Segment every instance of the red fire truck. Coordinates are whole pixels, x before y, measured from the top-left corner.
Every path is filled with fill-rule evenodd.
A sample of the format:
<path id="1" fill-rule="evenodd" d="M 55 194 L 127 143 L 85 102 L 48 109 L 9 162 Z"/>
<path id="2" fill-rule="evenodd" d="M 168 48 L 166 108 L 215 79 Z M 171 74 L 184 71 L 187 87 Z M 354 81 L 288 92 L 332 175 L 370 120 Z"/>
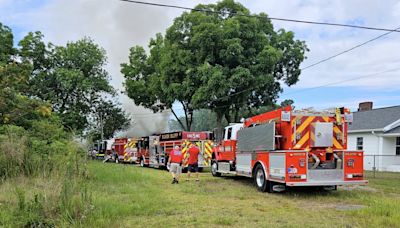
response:
<path id="1" fill-rule="evenodd" d="M 112 149 L 114 153 L 113 160 L 117 163 L 121 162 L 130 163 L 134 163 L 138 160 L 137 145 L 137 140 L 134 138 L 129 139 L 127 138 L 116 138 L 112 147 Z"/>
<path id="2" fill-rule="evenodd" d="M 369 182 L 363 179 L 363 151 L 347 151 L 347 135 L 348 123 L 352 121 L 352 115 L 347 109 L 341 108 L 333 112 L 293 111 L 290 106 L 262 114 L 246 119 L 244 123 L 232 124 L 225 128 L 223 140 L 214 148 L 212 158 L 212 176 L 221 176 L 221 174 L 232 174 L 254 178 L 254 182 L 260 191 L 282 191 L 291 186 L 320 186 L 330 189 L 336 189 L 338 185 L 359 184 L 365 184 Z"/>
<path id="3" fill-rule="evenodd" d="M 195 144 L 200 149 L 199 158 L 199 165 L 200 169 L 210 165 L 211 156 L 212 152 L 212 132 L 193 132 L 179 131 L 144 137 L 142 139 L 139 143 L 140 164 L 143 166 L 148 166 L 158 168 L 166 168 L 169 156 L 169 152 L 177 145 L 181 147 L 183 155 L 186 156 L 187 155 L 187 151 L 191 144 Z M 185 163 L 184 167 L 188 165 Z"/>

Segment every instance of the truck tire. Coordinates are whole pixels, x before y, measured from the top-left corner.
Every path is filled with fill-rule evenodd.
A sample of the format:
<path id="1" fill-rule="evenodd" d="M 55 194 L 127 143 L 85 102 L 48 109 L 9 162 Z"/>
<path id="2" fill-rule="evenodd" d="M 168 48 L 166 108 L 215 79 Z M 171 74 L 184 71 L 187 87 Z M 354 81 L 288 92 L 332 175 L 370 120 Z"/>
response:
<path id="1" fill-rule="evenodd" d="M 254 182 L 258 190 L 262 192 L 267 192 L 271 193 L 273 190 L 273 186 L 272 182 L 268 181 L 266 178 L 265 172 L 262 166 L 261 165 L 257 165 L 255 169 L 254 176 Z"/>
<path id="2" fill-rule="evenodd" d="M 212 160 L 211 168 L 211 172 L 214 177 L 220 177 L 221 175 L 221 173 L 217 172 L 218 168 L 218 165 L 216 161 L 214 160 Z"/>

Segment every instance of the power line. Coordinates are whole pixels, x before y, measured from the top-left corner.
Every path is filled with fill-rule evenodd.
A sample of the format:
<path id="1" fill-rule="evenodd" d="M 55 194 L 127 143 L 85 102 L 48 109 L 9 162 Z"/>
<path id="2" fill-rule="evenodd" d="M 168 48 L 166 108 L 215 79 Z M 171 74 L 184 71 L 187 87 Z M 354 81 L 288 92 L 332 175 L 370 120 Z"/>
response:
<path id="1" fill-rule="evenodd" d="M 314 24 L 327 25 L 336 26 L 349 27 L 365 29 L 379 30 L 384 31 L 388 31 L 388 32 L 373 38 L 343 51 L 331 56 L 316 62 L 301 69 L 301 70 L 305 70 L 337 57 L 358 48 L 383 37 L 394 32 L 399 32 L 400 27 L 393 29 L 389 29 L 375 28 L 363 26 L 358 26 L 342 24 L 333 23 L 317 22 L 310 21 L 296 20 L 279 18 L 267 17 L 272 20 L 277 20 L 293 22 Z M 190 10 L 202 12 L 213 13 L 222 13 L 224 12 L 201 9 L 195 9 L 193 8 L 174 5 L 161 4 L 157 3 L 146 2 L 131 0 L 119 0 L 121 1 L 139 4 L 155 6 L 162 7 L 174 8 L 186 10 Z M 221 97 L 217 98 L 215 101 L 221 100 L 227 98 L 238 95 L 247 91 L 253 90 L 258 87 L 254 87 L 245 89 L 235 93 Z M 235 13 L 231 13 L 229 14 L 244 16 L 256 17 L 260 17 L 265 18 L 258 15 L 247 15 Z"/>
<path id="2" fill-rule="evenodd" d="M 267 18 L 271 20 L 285 21 L 288 22 L 301 23 L 332 26 L 345 27 L 361 29 L 373 30 L 382 31 L 388 31 L 381 35 L 357 45 L 331 56 L 314 63 L 303 68 L 300 70 L 305 70 L 344 54 L 367 44 L 383 37 L 391 33 L 396 32 L 400 32 L 400 27 L 394 29 L 390 29 L 373 27 L 352 25 L 346 24 L 332 23 L 300 20 L 281 18 L 270 17 L 257 15 L 249 15 L 232 12 L 227 13 L 227 12 L 207 10 L 208 9 L 197 9 L 193 8 L 174 5 L 162 4 L 149 2 L 145 2 L 132 0 L 120 0 L 120 1 L 138 4 L 153 6 L 172 8 L 186 10 L 190 10 L 200 12 L 219 14 L 227 14 L 240 16 L 262 18 Z M 372 75 L 363 76 L 336 82 L 307 89 L 306 90 L 316 89 L 327 86 L 355 80 L 362 78 L 374 76 L 378 74 L 399 70 L 400 69 L 391 70 L 372 74 Z M 257 87 L 252 87 L 226 96 L 217 98 L 216 101 L 226 98 L 232 97 L 247 91 L 255 89 Z M 218 108 L 231 106 L 230 105 L 226 105 L 224 106 L 215 106 Z M 247 102 L 241 102 L 246 104 Z M 287 95 L 286 93 L 282 95 Z"/>
<path id="3" fill-rule="evenodd" d="M 355 49 L 365 45 L 369 43 L 379 39 L 399 29 L 400 29 L 400 27 L 397 28 L 389 32 L 387 32 L 383 34 L 373 38 L 369 40 L 352 47 L 336 54 L 329 57 L 321 60 L 305 67 L 300 70 L 303 70 L 308 69 L 315 66 L 344 54 L 349 52 Z M 224 96 L 225 97 L 220 97 L 213 101 L 216 101 L 235 96 L 244 92 L 252 90 L 257 88 L 259 86 L 254 86 L 256 87 L 251 87 L 232 94 Z"/>
<path id="4" fill-rule="evenodd" d="M 396 29 L 395 30 L 391 29 L 374 27 L 366 26 L 362 26 L 346 24 L 335 23 L 323 22 L 311 21 L 292 19 L 272 17 L 257 15 L 249 15 L 238 13 L 232 12 L 228 12 L 216 11 L 205 9 L 199 9 L 181 6 L 175 5 L 163 4 L 151 2 L 147 2 L 132 0 L 120 0 L 120 1 L 144 5 L 162 7 L 179 9 L 195 11 L 200 12 L 218 14 L 228 14 L 232 15 L 248 17 L 263 18 L 267 18 L 271 20 L 290 22 L 297 23 L 301 23 L 317 25 L 324 25 L 329 26 L 344 27 L 361 29 L 381 31 L 396 32 L 400 32 L 400 30 Z"/>
<path id="5" fill-rule="evenodd" d="M 157 115 L 170 114 L 171 111 L 167 109 L 168 110 L 161 111 L 163 112 L 149 113 L 133 113 L 129 115 L 136 116 L 144 116 L 153 115 Z"/>
<path id="6" fill-rule="evenodd" d="M 282 96 L 290 95 L 291 94 L 300 93 L 306 91 L 313 90 L 326 87 L 328 86 L 340 84 L 346 82 L 358 80 L 364 78 L 372 77 L 377 75 L 382 74 L 398 71 L 400 70 L 400 66 L 399 68 L 396 68 L 384 71 L 366 75 L 361 76 L 348 79 L 334 82 L 321 85 L 304 89 L 287 93 L 282 94 Z"/>
<path id="7" fill-rule="evenodd" d="M 400 66 L 399 68 L 389 69 L 391 70 L 386 70 L 381 72 L 377 72 L 372 74 L 365 75 L 344 80 L 334 82 L 321 85 L 300 90 L 301 91 L 296 91 L 288 93 L 282 94 L 282 96 L 290 95 L 291 94 L 298 93 L 310 90 L 313 90 L 329 86 L 339 84 L 346 82 L 358 80 L 364 78 L 375 76 L 381 74 L 398 71 L 400 70 Z M 215 108 L 220 108 L 229 107 L 232 105 L 224 105 L 220 106 L 215 106 Z M 237 103 L 234 105 L 238 105 L 247 103 L 249 101 L 245 101 Z"/>
<path id="8" fill-rule="evenodd" d="M 165 114 L 163 113 L 133 113 L 128 115 L 135 116 L 145 116 L 152 115 L 156 115 Z"/>
<path id="9" fill-rule="evenodd" d="M 346 82 L 358 80 L 364 78 L 372 77 L 377 75 L 382 74 L 398 71 L 400 70 L 400 66 L 399 68 L 396 68 L 375 73 L 361 76 L 348 79 L 325 84 L 296 91 L 282 94 L 282 96 L 286 96 L 292 94 L 301 93 L 306 91 L 313 90 L 326 87 L 328 86 L 340 84 Z M 224 108 L 229 107 L 232 105 L 230 104 L 231 105 L 226 105 L 216 106 L 213 108 Z M 249 101 L 245 101 L 238 103 L 234 104 L 234 105 L 238 105 L 247 103 Z M 183 110 L 183 108 L 176 108 L 178 109 L 173 109 L 176 110 Z M 147 117 L 143 117 L 141 118 L 154 117 L 152 116 L 148 116 Z M 156 114 L 165 114 L 163 113 L 153 113 Z"/>
<path id="10" fill-rule="evenodd" d="M 391 31 L 385 33 L 379 36 L 373 38 L 369 40 L 352 47 L 336 54 L 321 60 L 316 62 L 301 69 L 301 70 L 305 70 L 320 64 L 322 63 L 330 60 L 341 55 L 351 51 L 355 49 L 365 45 L 376 40 L 381 38 L 387 35 L 393 33 L 391 32 L 397 31 L 400 27 L 397 28 Z"/>

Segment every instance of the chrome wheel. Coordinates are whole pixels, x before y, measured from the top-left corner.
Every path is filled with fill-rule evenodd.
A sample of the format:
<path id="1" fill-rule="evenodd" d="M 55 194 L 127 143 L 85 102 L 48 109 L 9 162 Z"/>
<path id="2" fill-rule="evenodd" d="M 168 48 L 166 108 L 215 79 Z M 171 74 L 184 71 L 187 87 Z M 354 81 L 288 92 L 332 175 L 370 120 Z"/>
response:
<path id="1" fill-rule="evenodd" d="M 211 170 L 211 172 L 214 177 L 218 177 L 221 176 L 221 173 L 218 172 L 218 165 L 216 161 L 212 161 Z"/>
<path id="2" fill-rule="evenodd" d="M 256 182 L 258 187 L 260 188 L 264 186 L 266 180 L 265 179 L 264 170 L 263 172 L 262 168 L 260 168 L 257 170 L 256 177 Z"/>
<path id="3" fill-rule="evenodd" d="M 215 162 L 213 162 L 212 167 L 212 173 L 214 176 L 217 172 L 218 166 L 217 168 L 217 163 Z"/>

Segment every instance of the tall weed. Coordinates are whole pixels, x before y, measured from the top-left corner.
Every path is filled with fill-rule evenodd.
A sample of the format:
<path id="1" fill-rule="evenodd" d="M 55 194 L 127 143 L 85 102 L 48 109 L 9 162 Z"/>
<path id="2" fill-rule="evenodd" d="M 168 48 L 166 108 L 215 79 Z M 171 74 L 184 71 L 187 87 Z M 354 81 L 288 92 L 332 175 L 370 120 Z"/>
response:
<path id="1" fill-rule="evenodd" d="M 25 156 L 27 153 L 27 139 L 25 130 L 23 128 L 15 126 L 6 126 L 0 129 L 0 178 L 3 179 L 10 177 L 19 175 L 22 171 L 23 166 L 25 161 Z"/>
<path id="2" fill-rule="evenodd" d="M 29 200 L 26 199 L 26 194 L 24 190 L 17 188 L 16 190 L 16 194 L 18 206 L 14 211 L 14 215 L 16 224 L 15 225 L 23 227 L 54 227 L 53 221 L 46 214 L 44 204 L 45 200 L 42 194 L 38 193 L 34 195 L 33 199 Z"/>
<path id="3" fill-rule="evenodd" d="M 82 222 L 86 217 L 92 208 L 92 203 L 91 196 L 88 190 L 86 183 L 87 177 L 86 157 L 84 155 L 84 151 L 76 146 L 69 147 L 70 150 L 67 156 L 68 158 L 65 169 L 62 188 L 60 194 L 60 199 L 59 208 L 64 221 L 70 224 L 74 224 Z"/>
<path id="4" fill-rule="evenodd" d="M 10 224 L 0 224 L 5 225 L 21 227 L 51 227 L 60 225 L 67 226 L 81 224 L 91 210 L 92 206 L 91 196 L 88 190 L 86 183 L 88 176 L 86 164 L 85 150 L 72 140 L 70 136 L 66 135 L 57 126 L 53 126 L 46 123 L 39 122 L 32 125 L 34 127 L 28 131 L 20 127 L 10 125 L 0 126 L 0 179 L 4 181 L 20 176 L 24 176 L 32 180 L 52 180 L 47 183 L 57 183 L 57 187 L 51 190 L 46 189 L 42 189 L 35 187 L 33 191 L 29 191 L 25 188 L 15 188 L 15 196 L 16 202 L 10 210 L 14 218 Z M 55 127 L 55 129 L 48 129 L 50 133 L 45 132 L 47 127 Z M 48 188 L 53 186 L 43 186 Z"/>

